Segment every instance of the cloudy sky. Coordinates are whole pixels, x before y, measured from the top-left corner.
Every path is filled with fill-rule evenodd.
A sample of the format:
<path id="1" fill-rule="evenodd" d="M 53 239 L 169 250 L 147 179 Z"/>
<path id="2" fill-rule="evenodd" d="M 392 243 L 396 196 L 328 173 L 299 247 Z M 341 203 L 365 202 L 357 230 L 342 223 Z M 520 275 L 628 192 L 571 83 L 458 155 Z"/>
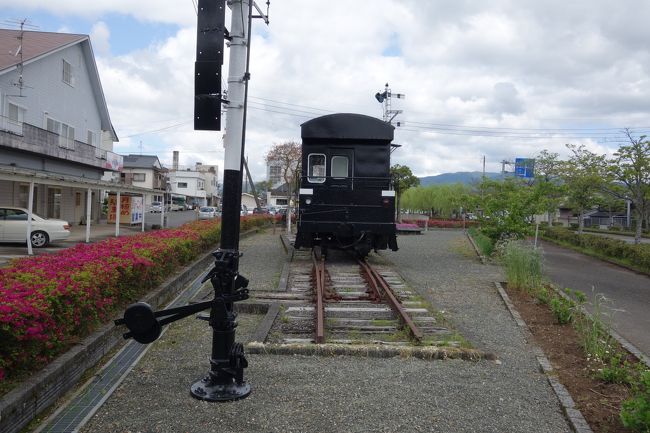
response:
<path id="1" fill-rule="evenodd" d="M 408 165 L 418 177 L 456 171 L 481 171 L 484 156 L 487 171 L 501 171 L 501 160 L 535 156 L 543 148 L 566 155 L 565 143 L 582 143 L 598 153 L 612 153 L 622 142 L 621 129 L 628 127 L 638 134 L 650 133 L 650 28 L 645 20 L 650 16 L 650 3 L 645 0 L 608 1 L 602 0 L 490 0 L 430 0 L 272 0 L 269 26 L 256 19 L 253 25 L 249 111 L 246 151 L 255 180 L 265 177 L 264 156 L 274 143 L 300 139 L 300 124 L 313 117 L 334 112 L 355 112 L 382 118 L 382 106 L 372 97 L 388 83 L 393 93 L 405 93 L 406 99 L 392 99 L 392 108 L 401 111 L 395 142 L 403 146 L 394 153 L 393 162 Z M 116 152 L 157 154 L 165 164 L 171 165 L 172 150 L 180 150 L 182 164 L 223 164 L 222 132 L 193 132 L 193 73 L 196 37 L 196 0 L 11 0 L 1 0 L 0 26 L 16 28 L 7 22 L 26 17 L 37 30 L 89 34 L 114 127 L 121 141 L 115 145 Z"/>

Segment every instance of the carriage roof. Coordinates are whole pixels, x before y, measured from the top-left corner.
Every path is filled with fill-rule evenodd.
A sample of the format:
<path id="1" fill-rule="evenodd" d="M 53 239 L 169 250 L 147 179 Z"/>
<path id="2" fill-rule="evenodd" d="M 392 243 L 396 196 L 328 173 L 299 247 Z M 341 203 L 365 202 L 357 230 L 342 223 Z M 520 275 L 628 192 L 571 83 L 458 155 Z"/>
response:
<path id="1" fill-rule="evenodd" d="M 308 144 L 311 140 L 318 141 L 323 139 L 332 140 L 363 140 L 384 141 L 391 142 L 394 137 L 394 127 L 388 123 L 374 117 L 359 114 L 347 113 L 339 113 L 322 116 L 308 121 L 301 125 L 301 137 Z"/>

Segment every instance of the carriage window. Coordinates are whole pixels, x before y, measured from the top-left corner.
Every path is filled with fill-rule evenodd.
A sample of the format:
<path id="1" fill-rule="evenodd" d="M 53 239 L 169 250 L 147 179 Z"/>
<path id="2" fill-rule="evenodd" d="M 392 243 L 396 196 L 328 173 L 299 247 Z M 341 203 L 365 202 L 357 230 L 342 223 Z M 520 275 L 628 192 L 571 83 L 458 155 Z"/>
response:
<path id="1" fill-rule="evenodd" d="M 308 181 L 314 183 L 321 183 L 325 182 L 326 170 L 326 160 L 324 154 L 310 154 L 308 157 Z"/>
<path id="2" fill-rule="evenodd" d="M 332 177 L 337 178 L 344 178 L 348 176 L 348 156 L 333 156 L 331 160 L 331 173 Z"/>

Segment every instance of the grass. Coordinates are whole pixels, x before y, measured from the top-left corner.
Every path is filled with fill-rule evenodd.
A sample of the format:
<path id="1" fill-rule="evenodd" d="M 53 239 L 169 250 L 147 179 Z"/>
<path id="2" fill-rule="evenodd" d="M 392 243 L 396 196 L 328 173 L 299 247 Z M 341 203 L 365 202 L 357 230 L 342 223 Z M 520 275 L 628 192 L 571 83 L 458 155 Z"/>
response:
<path id="1" fill-rule="evenodd" d="M 543 286 L 542 250 L 533 248 L 521 242 L 514 241 L 508 243 L 505 248 L 502 258 L 506 274 L 506 279 L 509 287 L 517 288 L 532 293 L 537 289 Z"/>
<path id="2" fill-rule="evenodd" d="M 470 235 L 474 240 L 478 248 L 482 255 L 487 257 L 491 256 L 494 251 L 495 246 L 493 240 L 483 234 L 477 228 L 473 227 L 468 229 Z"/>

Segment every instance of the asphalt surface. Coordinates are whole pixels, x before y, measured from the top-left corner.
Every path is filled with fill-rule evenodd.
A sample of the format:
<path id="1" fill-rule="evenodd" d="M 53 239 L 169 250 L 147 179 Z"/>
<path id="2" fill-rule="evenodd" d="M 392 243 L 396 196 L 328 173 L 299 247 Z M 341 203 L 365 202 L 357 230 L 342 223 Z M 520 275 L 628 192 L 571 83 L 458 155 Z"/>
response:
<path id="1" fill-rule="evenodd" d="M 558 246 L 548 242 L 542 242 L 545 272 L 548 278 L 554 283 L 562 288 L 567 288 L 583 291 L 590 301 L 586 308 L 593 313 L 595 300 L 599 300 L 607 321 L 611 319 L 611 326 L 620 334 L 644 353 L 650 356 L 650 277 L 623 268 Z"/>
<path id="2" fill-rule="evenodd" d="M 199 402 L 189 396 L 189 385 L 204 375 L 208 367 L 210 332 L 207 323 L 189 318 L 172 324 L 168 332 L 156 342 L 120 386 L 81 431 L 94 433 L 135 432 L 539 432 L 559 433 L 571 431 L 562 414 L 560 406 L 523 335 L 496 292 L 493 281 L 502 278 L 498 267 L 481 265 L 463 233 L 459 231 L 431 231 L 418 236 L 399 237 L 400 251 L 383 253 L 376 260 L 396 263 L 407 282 L 438 309 L 474 346 L 496 354 L 498 361 L 423 360 L 395 358 L 382 359 L 346 356 L 248 355 L 249 365 L 244 375 L 252 386 L 252 394 L 244 400 L 223 404 Z M 261 282 L 276 279 L 283 252 L 277 234 L 269 232 L 243 240 L 240 249 L 245 253 L 240 265 L 241 274 L 254 278 L 250 289 L 261 286 Z M 236 340 L 247 341 L 262 316 L 241 315 Z"/>

